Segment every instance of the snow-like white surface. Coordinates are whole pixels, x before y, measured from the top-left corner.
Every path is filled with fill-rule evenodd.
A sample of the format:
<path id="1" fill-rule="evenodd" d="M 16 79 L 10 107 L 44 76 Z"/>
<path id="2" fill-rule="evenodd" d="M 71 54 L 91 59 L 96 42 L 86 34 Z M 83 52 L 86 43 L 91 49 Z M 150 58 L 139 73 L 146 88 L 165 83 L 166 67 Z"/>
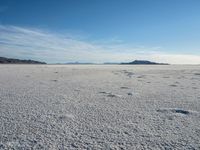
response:
<path id="1" fill-rule="evenodd" d="M 200 149 L 200 66 L 183 66 L 179 65 L 161 66 L 136 66 L 114 65 L 0 65 L 0 149 L 6 149 L 10 148 L 19 149 L 116 149 L 181 149 Z"/>

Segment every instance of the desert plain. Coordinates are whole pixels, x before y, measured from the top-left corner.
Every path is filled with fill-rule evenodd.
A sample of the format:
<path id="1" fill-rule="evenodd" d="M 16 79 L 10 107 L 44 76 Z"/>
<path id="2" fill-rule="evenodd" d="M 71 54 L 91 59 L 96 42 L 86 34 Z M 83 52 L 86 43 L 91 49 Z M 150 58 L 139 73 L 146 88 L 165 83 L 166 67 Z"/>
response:
<path id="1" fill-rule="evenodd" d="M 198 65 L 136 65 L 0 65 L 0 149 L 58 149 L 62 150 L 67 149 L 88 149 L 129 150 L 140 149 L 165 150 L 175 149 L 182 150 L 187 149 L 196 150 L 200 149 L 200 66 Z"/>

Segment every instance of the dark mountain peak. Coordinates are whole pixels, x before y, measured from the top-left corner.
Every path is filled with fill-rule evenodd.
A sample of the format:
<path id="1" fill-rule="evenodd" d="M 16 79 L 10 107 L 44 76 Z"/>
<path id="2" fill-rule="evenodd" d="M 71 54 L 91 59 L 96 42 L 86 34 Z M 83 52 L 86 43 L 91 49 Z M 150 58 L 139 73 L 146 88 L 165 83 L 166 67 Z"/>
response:
<path id="1" fill-rule="evenodd" d="M 37 61 L 31 60 L 23 60 L 10 58 L 2 57 L 0 57 L 0 64 L 47 64 L 44 62 Z"/>
<path id="2" fill-rule="evenodd" d="M 153 62 L 146 60 L 133 60 L 135 61 L 125 63 L 121 63 L 121 64 L 125 64 L 136 65 L 169 65 L 165 63 L 159 63 Z"/>

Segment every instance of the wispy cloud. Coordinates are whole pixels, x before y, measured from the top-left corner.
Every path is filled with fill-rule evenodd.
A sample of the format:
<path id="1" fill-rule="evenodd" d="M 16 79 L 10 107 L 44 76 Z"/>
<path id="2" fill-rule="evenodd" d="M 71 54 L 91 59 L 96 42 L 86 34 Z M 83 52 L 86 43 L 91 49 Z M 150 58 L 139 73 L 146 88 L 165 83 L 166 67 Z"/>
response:
<path id="1" fill-rule="evenodd" d="M 165 52 L 160 52 L 161 48 L 157 46 L 153 47 L 135 46 L 126 44 L 122 41 L 115 37 L 108 40 L 91 41 L 87 40 L 79 39 L 75 37 L 64 34 L 59 34 L 44 30 L 38 29 L 4 25 L 0 25 L 0 55 L 2 56 L 19 58 L 28 59 L 32 59 L 44 61 L 51 63 L 60 62 L 78 61 L 83 62 L 106 62 L 110 61 L 112 62 L 131 61 L 135 59 L 145 59 L 155 61 L 171 63 L 178 64 L 191 64 L 200 63 L 200 56 L 190 55 L 173 54 L 169 54 Z"/>

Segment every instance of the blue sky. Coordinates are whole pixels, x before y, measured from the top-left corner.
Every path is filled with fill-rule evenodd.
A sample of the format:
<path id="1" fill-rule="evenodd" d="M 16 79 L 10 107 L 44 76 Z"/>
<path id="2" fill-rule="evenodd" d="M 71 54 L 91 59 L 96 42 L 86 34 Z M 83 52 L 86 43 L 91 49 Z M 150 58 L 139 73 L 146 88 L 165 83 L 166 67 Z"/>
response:
<path id="1" fill-rule="evenodd" d="M 33 59 L 45 61 L 50 63 L 75 61 L 84 62 L 113 62 L 130 61 L 136 59 L 146 59 L 154 61 L 164 62 L 178 64 L 200 64 L 200 0 L 58 0 L 0 0 L 0 56 L 13 57 L 25 59 Z"/>

